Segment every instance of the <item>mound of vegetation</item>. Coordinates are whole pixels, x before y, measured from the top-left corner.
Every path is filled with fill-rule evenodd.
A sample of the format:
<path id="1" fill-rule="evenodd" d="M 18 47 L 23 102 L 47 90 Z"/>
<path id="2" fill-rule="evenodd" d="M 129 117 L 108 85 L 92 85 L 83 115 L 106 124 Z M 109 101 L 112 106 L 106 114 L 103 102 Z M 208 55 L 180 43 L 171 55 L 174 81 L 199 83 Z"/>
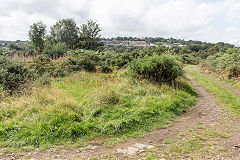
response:
<path id="1" fill-rule="evenodd" d="M 218 53 L 208 57 L 205 62 L 203 66 L 211 70 L 212 71 L 222 75 L 226 75 L 226 77 L 231 78 L 236 78 L 240 76 L 240 52 L 237 50 L 233 52 L 230 52 L 233 50 L 230 50 L 226 53 Z"/>
<path id="2" fill-rule="evenodd" d="M 131 73 L 133 77 L 137 77 L 139 79 L 146 79 L 150 81 L 157 82 L 159 83 L 166 82 L 170 84 L 175 81 L 175 79 L 183 74 L 182 70 L 182 66 L 172 57 L 169 55 L 164 54 L 162 55 L 145 56 L 144 58 L 139 58 L 131 62 L 130 67 Z"/>
<path id="3" fill-rule="evenodd" d="M 54 144 L 65 141 L 74 141 L 80 138 L 93 138 L 97 136 L 115 136 L 136 134 L 142 131 L 149 131 L 155 129 L 164 127 L 173 121 L 174 117 L 185 111 L 190 107 L 195 104 L 196 100 L 194 92 L 192 88 L 185 78 L 180 78 L 176 79 L 176 86 L 172 87 L 165 85 L 158 85 L 143 81 L 137 84 L 131 84 L 125 72 L 120 70 L 109 74 L 87 72 L 83 71 L 75 74 L 69 77 L 65 77 L 57 79 L 48 86 L 35 87 L 30 95 L 23 95 L 19 98 L 13 99 L 0 103 L 0 144 L 7 146 L 26 146 L 31 145 L 38 146 L 50 143 Z"/>
<path id="4" fill-rule="evenodd" d="M 201 62 L 201 58 L 198 57 L 198 56 L 190 54 L 181 54 L 183 55 L 179 55 L 178 54 L 177 59 L 184 64 L 190 64 L 195 65 L 199 64 L 200 60 Z"/>
<path id="5" fill-rule="evenodd" d="M 22 89 L 23 85 L 30 81 L 34 80 L 34 76 L 33 72 L 23 65 L 9 58 L 4 57 L 0 57 L 0 87 L 11 94 L 15 92 L 21 91 L 19 90 Z"/>

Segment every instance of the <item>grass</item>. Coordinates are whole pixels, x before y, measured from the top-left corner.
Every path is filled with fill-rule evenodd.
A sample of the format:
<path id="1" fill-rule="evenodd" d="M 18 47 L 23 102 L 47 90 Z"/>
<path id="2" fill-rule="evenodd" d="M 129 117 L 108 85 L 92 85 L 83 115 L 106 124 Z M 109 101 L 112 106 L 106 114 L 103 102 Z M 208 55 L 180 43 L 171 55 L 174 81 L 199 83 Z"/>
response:
<path id="1" fill-rule="evenodd" d="M 189 67 L 187 67 L 187 70 L 193 77 L 195 79 L 200 83 L 211 93 L 216 96 L 217 100 L 227 109 L 232 111 L 232 112 L 237 114 L 238 116 L 240 113 L 240 98 L 238 97 L 228 89 L 224 87 L 203 75 L 194 71 L 194 70 Z"/>
<path id="2" fill-rule="evenodd" d="M 223 80 L 223 82 L 228 84 L 232 86 L 234 88 L 240 90 L 240 81 L 236 81 L 231 79 L 227 79 Z"/>
<path id="3" fill-rule="evenodd" d="M 212 78 L 216 78 L 216 79 L 225 83 L 231 86 L 236 89 L 240 90 L 240 81 L 232 79 L 226 78 L 224 79 L 220 78 L 220 76 L 213 72 L 210 74 L 207 75 L 214 77 Z M 201 71 L 205 71 L 201 68 L 197 68 L 200 69 Z"/>
<path id="4" fill-rule="evenodd" d="M 36 147 L 49 146 L 57 144 L 81 143 L 82 140 L 94 139 L 102 137 L 106 137 L 112 140 L 105 145 L 110 147 L 116 143 L 120 142 L 127 137 L 143 135 L 144 132 L 150 131 L 166 127 L 172 123 L 176 117 L 185 111 L 196 103 L 196 94 L 187 79 L 183 77 L 179 78 L 174 86 L 151 84 L 146 81 L 142 81 L 136 84 L 130 82 L 125 70 L 121 70 L 108 74 L 80 72 L 68 77 L 60 78 L 53 80 L 51 85 L 41 86 L 37 86 L 32 89 L 31 94 L 26 94 L 19 97 L 8 99 L 0 103 L 0 147 L 20 147 L 29 146 Z M 120 136 L 120 139 L 115 138 Z"/>

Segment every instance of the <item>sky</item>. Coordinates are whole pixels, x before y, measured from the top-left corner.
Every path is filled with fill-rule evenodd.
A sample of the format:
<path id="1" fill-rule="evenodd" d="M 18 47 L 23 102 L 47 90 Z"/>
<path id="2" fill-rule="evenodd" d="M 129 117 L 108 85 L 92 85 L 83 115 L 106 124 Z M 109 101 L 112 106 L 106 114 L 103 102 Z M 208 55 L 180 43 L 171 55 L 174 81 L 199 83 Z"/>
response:
<path id="1" fill-rule="evenodd" d="M 36 22 L 41 21 L 47 25 L 48 29 L 59 20 L 65 18 L 73 18 L 79 26 L 90 19 L 97 21 L 102 30 L 101 35 L 104 37 L 130 36 L 135 37 L 156 37 L 173 38 L 189 40 L 199 40 L 209 42 L 227 42 L 236 45 L 240 45 L 240 0 L 0 0 L 0 40 L 28 40 L 28 34 L 29 26 Z"/>

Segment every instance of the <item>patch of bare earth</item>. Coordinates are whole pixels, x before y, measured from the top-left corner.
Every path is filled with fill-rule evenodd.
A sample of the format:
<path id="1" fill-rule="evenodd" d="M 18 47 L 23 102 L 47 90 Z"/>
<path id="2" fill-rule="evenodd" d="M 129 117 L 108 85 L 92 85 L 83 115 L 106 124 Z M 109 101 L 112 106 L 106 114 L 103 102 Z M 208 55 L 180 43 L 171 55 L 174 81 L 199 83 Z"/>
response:
<path id="1" fill-rule="evenodd" d="M 150 158 L 163 159 L 216 159 L 220 160 L 231 159 L 235 160 L 240 159 L 240 119 L 235 115 L 225 110 L 220 106 L 218 106 L 215 97 L 209 93 L 195 80 L 186 72 L 186 76 L 190 81 L 198 94 L 198 101 L 197 105 L 179 117 L 177 122 L 176 122 L 171 126 L 165 129 L 161 129 L 147 134 L 143 138 L 135 139 L 130 139 L 123 143 L 120 143 L 111 148 L 107 148 L 103 145 L 95 145 L 81 148 L 63 149 L 56 151 L 53 149 L 46 150 L 41 152 L 37 150 L 29 153 L 14 153 L 9 155 L 3 154 L 0 155 L 0 159 L 24 159 L 22 158 L 31 159 L 87 159 L 95 157 L 102 159 L 146 159 Z"/>

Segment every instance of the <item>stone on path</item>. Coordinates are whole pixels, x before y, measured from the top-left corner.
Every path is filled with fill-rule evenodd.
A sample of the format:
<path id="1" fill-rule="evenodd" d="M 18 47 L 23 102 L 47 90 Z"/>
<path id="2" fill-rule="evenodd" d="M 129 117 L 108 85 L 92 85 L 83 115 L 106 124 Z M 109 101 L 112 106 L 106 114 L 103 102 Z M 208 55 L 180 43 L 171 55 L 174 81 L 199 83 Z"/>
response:
<path id="1" fill-rule="evenodd" d="M 128 147 L 124 149 L 120 148 L 116 150 L 118 151 L 116 152 L 124 154 L 129 154 L 131 155 L 145 151 L 145 149 L 150 149 L 155 147 L 153 145 L 149 145 L 138 143 L 136 143 L 134 147 Z"/>

